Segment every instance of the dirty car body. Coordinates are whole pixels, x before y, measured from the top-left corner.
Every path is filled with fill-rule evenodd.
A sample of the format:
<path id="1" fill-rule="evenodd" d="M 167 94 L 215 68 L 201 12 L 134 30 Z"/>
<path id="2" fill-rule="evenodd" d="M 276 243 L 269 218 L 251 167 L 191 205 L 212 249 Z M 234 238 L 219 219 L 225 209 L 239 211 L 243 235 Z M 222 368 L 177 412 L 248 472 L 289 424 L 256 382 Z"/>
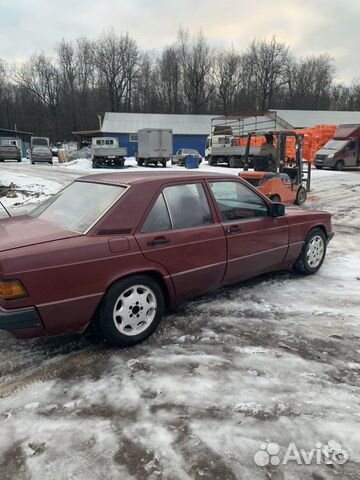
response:
<path id="1" fill-rule="evenodd" d="M 324 259 L 327 243 L 332 237 L 330 214 L 291 207 L 284 212 L 284 206 L 271 201 L 250 185 L 235 176 L 212 173 L 138 172 L 139 173 L 100 174 L 80 178 L 50 200 L 41 205 L 29 215 L 0 220 L 0 327 L 20 338 L 83 332 L 91 322 L 100 320 L 104 337 L 114 345 L 131 345 L 146 339 L 155 329 L 165 308 L 226 285 L 235 283 L 270 271 L 290 269 L 301 260 L 306 267 L 306 256 L 318 259 L 305 273 L 315 273 Z"/>

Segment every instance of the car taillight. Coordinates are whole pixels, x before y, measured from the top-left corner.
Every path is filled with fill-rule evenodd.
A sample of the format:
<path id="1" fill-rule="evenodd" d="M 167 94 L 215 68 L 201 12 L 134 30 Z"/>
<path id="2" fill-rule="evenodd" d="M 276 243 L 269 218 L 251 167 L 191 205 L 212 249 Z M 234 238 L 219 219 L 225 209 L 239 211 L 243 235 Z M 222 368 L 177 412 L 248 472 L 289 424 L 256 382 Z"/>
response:
<path id="1" fill-rule="evenodd" d="M 4 300 L 9 300 L 23 298 L 29 296 L 25 288 L 22 283 L 18 280 L 5 280 L 0 282 L 0 298 Z"/>

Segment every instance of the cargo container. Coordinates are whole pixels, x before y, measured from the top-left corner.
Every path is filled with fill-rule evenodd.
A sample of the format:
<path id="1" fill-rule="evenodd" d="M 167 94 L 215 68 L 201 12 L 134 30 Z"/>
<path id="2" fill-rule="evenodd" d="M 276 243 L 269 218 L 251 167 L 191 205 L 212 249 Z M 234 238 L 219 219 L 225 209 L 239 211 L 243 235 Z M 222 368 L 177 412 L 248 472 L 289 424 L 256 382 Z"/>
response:
<path id="1" fill-rule="evenodd" d="M 151 164 L 156 165 L 159 163 L 164 167 L 166 167 L 167 161 L 171 159 L 173 152 L 173 137 L 172 130 L 168 129 L 142 129 L 138 131 L 138 145 L 137 162 L 139 166 L 147 166 Z"/>

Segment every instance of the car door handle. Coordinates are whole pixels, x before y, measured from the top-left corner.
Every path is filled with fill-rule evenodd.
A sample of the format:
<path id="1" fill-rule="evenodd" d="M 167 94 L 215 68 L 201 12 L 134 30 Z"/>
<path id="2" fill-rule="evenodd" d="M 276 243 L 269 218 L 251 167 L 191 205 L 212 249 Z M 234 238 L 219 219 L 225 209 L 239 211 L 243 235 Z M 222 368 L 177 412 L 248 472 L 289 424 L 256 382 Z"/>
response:
<path id="1" fill-rule="evenodd" d="M 229 234 L 235 234 L 241 232 L 241 228 L 237 225 L 232 225 L 227 228 L 226 229 L 226 233 Z"/>
<path id="2" fill-rule="evenodd" d="M 147 242 L 148 247 L 149 246 L 153 246 L 164 245 L 170 243 L 170 240 L 165 238 L 166 237 L 157 237 L 152 240 Z"/>

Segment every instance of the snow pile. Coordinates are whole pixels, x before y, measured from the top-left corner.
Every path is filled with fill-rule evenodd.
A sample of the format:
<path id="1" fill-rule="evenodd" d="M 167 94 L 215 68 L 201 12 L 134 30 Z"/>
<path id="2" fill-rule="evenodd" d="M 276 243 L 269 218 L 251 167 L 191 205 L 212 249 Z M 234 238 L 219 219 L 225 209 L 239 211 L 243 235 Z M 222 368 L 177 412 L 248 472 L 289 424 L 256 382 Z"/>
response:
<path id="1" fill-rule="evenodd" d="M 74 160 L 61 164 L 59 164 L 60 167 L 64 167 L 69 168 L 76 170 L 87 170 L 92 169 L 92 162 L 90 159 L 84 158 L 80 158 L 75 160 Z"/>
<path id="2" fill-rule="evenodd" d="M 60 183 L 50 180 L 45 180 L 44 178 L 36 176 L 31 176 L 19 173 L 3 172 L 0 173 L 0 185 L 9 187 L 12 182 L 15 186 L 16 194 L 15 198 L 2 197 L 1 200 L 4 205 L 9 208 L 33 204 L 40 203 L 58 192 L 63 187 Z"/>

